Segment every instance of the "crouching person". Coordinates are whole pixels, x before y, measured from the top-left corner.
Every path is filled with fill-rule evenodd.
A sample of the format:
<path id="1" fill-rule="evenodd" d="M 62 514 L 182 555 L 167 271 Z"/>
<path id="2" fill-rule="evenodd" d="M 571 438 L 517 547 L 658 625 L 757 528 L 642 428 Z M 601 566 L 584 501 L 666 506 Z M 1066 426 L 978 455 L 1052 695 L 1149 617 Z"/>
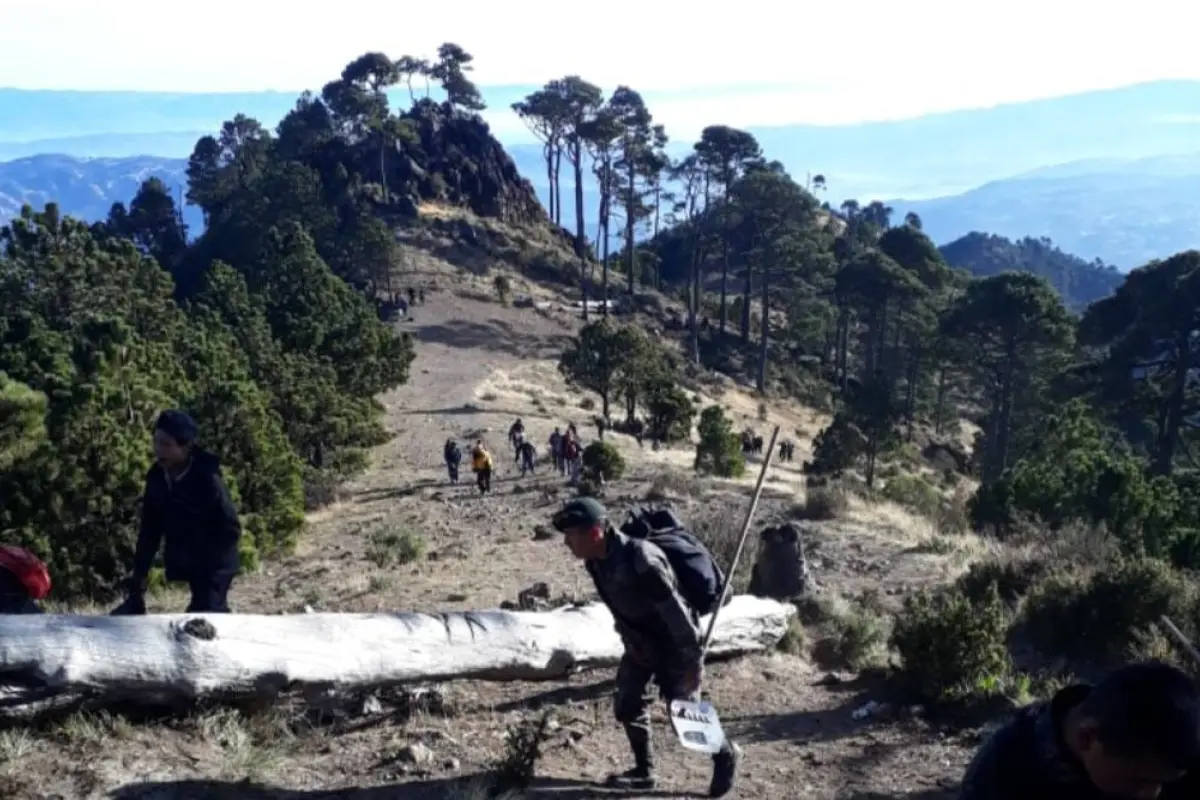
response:
<path id="1" fill-rule="evenodd" d="M 647 689 L 653 680 L 665 700 L 699 700 L 702 673 L 700 618 L 680 594 L 678 580 L 665 553 L 656 544 L 621 533 L 609 524 L 606 508 L 590 497 L 570 501 L 552 519 L 553 526 L 564 535 L 565 543 L 575 557 L 583 560 L 602 599 L 611 612 L 625 648 L 618 670 L 614 707 L 616 719 L 623 724 L 634 758 L 634 769 L 609 777 L 608 785 L 639 792 L 653 789 L 655 781 Z M 721 752 L 713 756 L 713 772 L 708 796 L 716 798 L 728 795 L 734 785 L 741 750 L 728 741 Z"/>
<path id="2" fill-rule="evenodd" d="M 48 570 L 43 562 L 29 551 L 16 546 L 2 545 L 0 549 L 0 614 L 41 614 L 42 610 L 37 602 L 47 596 L 51 587 L 51 581 Z"/>
<path id="3" fill-rule="evenodd" d="M 966 772 L 959 800 L 1063 800 L 1101 798 L 1132 800 L 1179 800 L 1200 798 L 1200 696 L 1191 677 L 1169 665 L 1152 662 L 1122 666 L 1094 686 L 1079 684 L 1062 689 L 1047 703 L 1027 707 L 985 743 Z"/>
<path id="4" fill-rule="evenodd" d="M 129 598 L 113 614 L 145 613 L 144 594 L 150 569 L 159 548 L 163 547 L 166 578 L 170 582 L 187 582 L 192 596 L 186 612 L 229 613 L 228 593 L 239 568 L 238 544 L 241 534 L 239 518 L 221 476 L 218 457 L 195 446 L 197 431 L 195 422 L 181 411 L 165 411 L 158 418 L 154 434 L 155 462 L 147 475 L 143 501 L 141 526 L 136 546 Z"/>

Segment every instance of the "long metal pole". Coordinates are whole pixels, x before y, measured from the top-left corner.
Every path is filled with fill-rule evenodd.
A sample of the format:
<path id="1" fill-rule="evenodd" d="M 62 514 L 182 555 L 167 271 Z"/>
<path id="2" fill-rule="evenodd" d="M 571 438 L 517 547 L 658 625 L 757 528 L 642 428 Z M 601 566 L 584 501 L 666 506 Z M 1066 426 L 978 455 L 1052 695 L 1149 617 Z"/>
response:
<path id="1" fill-rule="evenodd" d="M 726 602 L 731 591 L 734 578 L 756 511 L 764 485 L 766 476 L 775 451 L 776 441 L 781 428 L 776 425 L 766 450 L 761 469 L 742 528 L 738 545 L 731 565 L 729 569 L 720 601 L 712 615 L 702 644 L 701 661 L 706 655 L 720 611 Z"/>

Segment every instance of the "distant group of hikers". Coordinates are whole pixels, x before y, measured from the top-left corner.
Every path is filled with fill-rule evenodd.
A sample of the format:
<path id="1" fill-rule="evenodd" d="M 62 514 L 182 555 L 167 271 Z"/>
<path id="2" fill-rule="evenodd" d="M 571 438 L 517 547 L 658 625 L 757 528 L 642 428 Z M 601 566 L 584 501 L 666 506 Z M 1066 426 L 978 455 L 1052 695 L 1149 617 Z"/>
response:
<path id="1" fill-rule="evenodd" d="M 569 477 L 573 482 L 577 482 L 581 476 L 583 447 L 576 425 L 570 422 L 564 430 L 557 426 L 546 441 L 553 468 L 558 474 Z M 514 454 L 514 462 L 519 468 L 521 477 L 536 473 L 538 462 L 538 450 L 526 433 L 526 429 L 522 419 L 518 418 L 508 430 L 508 443 Z M 488 494 L 491 490 L 491 482 L 495 467 L 493 456 L 481 438 L 477 439 L 470 450 L 470 463 L 480 494 Z M 463 450 L 453 437 L 444 442 L 443 456 L 450 484 L 455 485 L 459 484 L 461 466 L 464 458 Z"/>
<path id="2" fill-rule="evenodd" d="M 494 463 L 491 455 L 481 440 L 477 440 L 471 451 L 471 467 L 476 476 L 477 485 L 481 494 L 487 494 L 491 489 L 491 479 L 494 467 Z M 445 441 L 443 455 L 448 472 L 450 483 L 456 485 L 459 481 L 459 475 L 463 454 L 457 442 L 452 438 Z"/>
<path id="3" fill-rule="evenodd" d="M 1048 701 L 1023 708 L 984 742 L 966 771 L 958 800 L 1200 800 L 1200 693 L 1194 680 L 1179 669 L 1155 661 L 1120 667 L 1094 685 L 1078 684 L 1063 688 Z M 707 549 L 670 510 L 634 509 L 625 524 L 614 526 L 604 505 L 592 498 L 574 498 L 553 514 L 550 521 L 573 556 L 580 560 L 612 617 L 623 646 L 613 698 L 613 713 L 626 732 L 634 767 L 608 777 L 608 785 L 637 792 L 653 791 L 656 781 L 650 725 L 651 683 L 666 701 L 699 699 L 704 678 L 702 617 L 717 610 L 727 580 Z M 159 417 L 154 431 L 155 463 L 147 475 L 141 524 L 126 599 L 113 614 L 142 614 L 148 574 L 160 545 L 164 548 L 167 581 L 186 581 L 192 591 L 188 612 L 229 613 L 227 594 L 236 571 L 240 525 L 214 456 L 196 447 L 197 425 L 184 413 L 169 410 Z M 0 546 L 0 614 L 36 614 L 52 583 L 45 563 L 20 547 Z M 713 758 L 708 796 L 723 797 L 733 789 L 743 751 L 727 739 Z M 564 474 L 579 450 L 578 432 L 570 425 L 564 433 L 557 428 L 549 440 L 556 467 Z M 481 493 L 489 492 L 493 460 L 480 439 L 471 453 Z M 508 437 L 522 466 L 535 467 L 523 422 L 516 420 Z M 462 455 L 452 439 L 446 446 L 451 482 L 457 482 Z"/>

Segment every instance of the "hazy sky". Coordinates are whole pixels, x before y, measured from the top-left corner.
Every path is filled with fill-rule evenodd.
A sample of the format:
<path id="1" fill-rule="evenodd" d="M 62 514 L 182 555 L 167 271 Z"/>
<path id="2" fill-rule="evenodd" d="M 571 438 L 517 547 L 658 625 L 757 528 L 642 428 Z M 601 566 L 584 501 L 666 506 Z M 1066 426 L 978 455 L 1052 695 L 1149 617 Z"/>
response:
<path id="1" fill-rule="evenodd" d="M 651 110 L 674 131 L 696 129 L 713 120 L 715 105 L 727 124 L 748 125 L 881 119 L 1055 95 L 1163 78 L 1200 78 L 1193 41 L 1200 5 L 1177 0 L 1099 3 L 1082 0 L 858 0 L 852 3 L 770 0 L 700 3 L 611 0 L 602 4 L 518 0 L 403 3 L 387 0 L 292 3 L 273 0 L 0 0 L 0 85 L 24 88 L 210 91 L 318 88 L 361 52 L 430 54 L 441 41 L 454 40 L 476 56 L 476 82 L 487 85 L 537 85 L 572 72 L 609 89 L 621 82 L 659 96 Z M 488 116 L 503 129 L 520 124 L 503 110 Z"/>

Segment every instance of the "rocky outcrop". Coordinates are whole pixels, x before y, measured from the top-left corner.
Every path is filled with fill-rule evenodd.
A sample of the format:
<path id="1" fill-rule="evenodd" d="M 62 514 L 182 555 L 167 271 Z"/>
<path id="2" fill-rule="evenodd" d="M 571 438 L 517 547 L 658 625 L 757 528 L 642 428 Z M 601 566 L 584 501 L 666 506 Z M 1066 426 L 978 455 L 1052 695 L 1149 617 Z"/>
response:
<path id="1" fill-rule="evenodd" d="M 422 100 L 402 116 L 412 127 L 419 141 L 397 144 L 397 185 L 409 187 L 410 195 L 400 204 L 414 210 L 417 200 L 433 201 L 468 208 L 479 216 L 493 218 L 518 226 L 547 225 L 548 219 L 531 183 L 521 176 L 510 156 L 493 136 L 487 123 L 477 116 L 463 114 L 429 100 Z"/>
<path id="2" fill-rule="evenodd" d="M 758 554 L 753 570 L 749 591 L 756 596 L 782 600 L 793 598 L 804 594 L 809 587 L 810 578 L 804 551 L 802 531 L 791 523 L 776 527 L 768 527 L 761 531 Z"/>

